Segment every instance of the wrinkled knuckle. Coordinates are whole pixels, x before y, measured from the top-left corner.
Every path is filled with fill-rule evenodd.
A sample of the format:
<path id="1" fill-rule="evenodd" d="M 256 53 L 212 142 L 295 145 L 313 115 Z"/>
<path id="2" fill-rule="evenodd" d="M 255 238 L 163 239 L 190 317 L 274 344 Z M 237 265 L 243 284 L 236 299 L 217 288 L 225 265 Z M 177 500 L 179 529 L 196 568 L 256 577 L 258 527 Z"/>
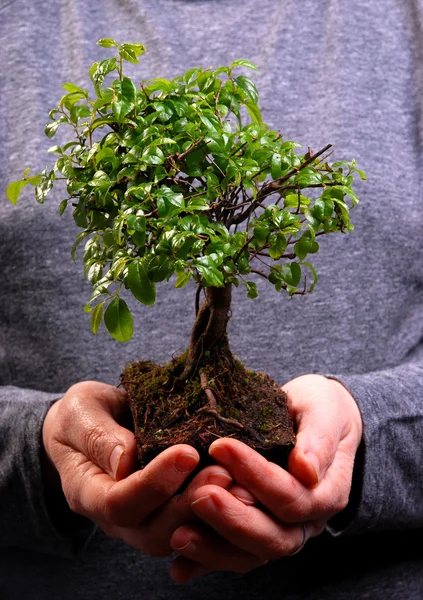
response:
<path id="1" fill-rule="evenodd" d="M 87 450 L 88 456 L 94 459 L 94 460 L 100 458 L 102 455 L 102 451 L 104 443 L 104 435 L 102 430 L 98 426 L 94 425 L 87 425 L 85 429 L 83 434 L 85 438 L 85 446 Z"/>
<path id="2" fill-rule="evenodd" d="M 292 497 L 284 506 L 284 520 L 287 522 L 296 522 L 302 520 L 307 520 L 311 512 L 311 504 L 308 490 L 301 490 L 296 497 Z"/>

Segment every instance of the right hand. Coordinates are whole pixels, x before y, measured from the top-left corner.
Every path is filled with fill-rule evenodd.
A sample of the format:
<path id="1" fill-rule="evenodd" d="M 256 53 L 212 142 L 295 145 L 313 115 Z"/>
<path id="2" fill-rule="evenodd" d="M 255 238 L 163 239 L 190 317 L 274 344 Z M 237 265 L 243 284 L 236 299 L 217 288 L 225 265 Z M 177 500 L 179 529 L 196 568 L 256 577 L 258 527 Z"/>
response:
<path id="1" fill-rule="evenodd" d="M 61 487 L 71 510 L 94 521 L 109 535 L 120 538 L 135 548 L 154 556 L 165 556 L 171 553 L 170 539 L 177 528 L 186 524 L 193 524 L 198 521 L 191 508 L 191 499 L 194 492 L 200 487 L 211 484 L 228 489 L 233 481 L 225 468 L 215 465 L 203 469 L 181 494 L 176 494 L 177 490 L 198 464 L 199 456 L 195 449 L 188 445 L 177 445 L 167 449 L 159 455 L 142 470 L 136 470 L 136 442 L 132 432 L 118 424 L 129 408 L 126 393 L 114 387 L 96 382 L 83 382 L 73 386 L 48 410 L 43 427 L 43 443 L 51 471 L 50 477 L 46 476 L 46 482 Z M 61 478 L 58 484 L 57 472 Z"/>

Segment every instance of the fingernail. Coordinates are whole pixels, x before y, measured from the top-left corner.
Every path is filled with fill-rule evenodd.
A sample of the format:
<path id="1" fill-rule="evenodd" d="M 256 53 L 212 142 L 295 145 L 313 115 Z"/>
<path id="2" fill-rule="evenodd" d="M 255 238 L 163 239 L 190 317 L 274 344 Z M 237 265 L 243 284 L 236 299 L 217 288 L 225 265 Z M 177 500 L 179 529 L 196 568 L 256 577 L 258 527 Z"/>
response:
<path id="1" fill-rule="evenodd" d="M 209 453 L 216 461 L 221 462 L 227 464 L 230 460 L 230 456 L 227 450 L 224 446 L 217 444 L 215 444 L 210 447 L 209 452 Z"/>
<path id="2" fill-rule="evenodd" d="M 311 452 L 306 452 L 305 455 L 315 474 L 316 479 L 316 483 L 318 483 L 320 479 L 319 474 L 320 469 L 318 457 L 313 453 Z"/>
<path id="3" fill-rule="evenodd" d="M 118 470 L 122 456 L 124 452 L 124 450 L 123 446 L 117 445 L 113 450 L 110 457 L 110 463 L 112 475 L 115 480 L 116 480 Z"/>
<path id="4" fill-rule="evenodd" d="M 193 541 L 191 540 L 189 540 L 185 545 L 178 547 L 173 547 L 173 551 L 174 550 L 178 552 L 182 552 L 182 551 L 187 549 L 190 545 L 192 545 L 192 549 L 195 549 L 195 545 Z"/>
<path id="5" fill-rule="evenodd" d="M 183 473 L 188 473 L 192 471 L 198 463 L 197 457 L 191 454 L 179 454 L 175 461 L 175 468 L 178 472 Z"/>
<path id="6" fill-rule="evenodd" d="M 232 484 L 233 480 L 227 473 L 221 472 L 216 472 L 211 474 L 210 474 L 207 479 L 207 483 L 212 485 L 216 485 L 220 487 L 226 488 L 230 486 Z"/>
<path id="7" fill-rule="evenodd" d="M 195 507 L 196 506 L 201 505 L 208 508 L 214 508 L 214 503 L 212 498 L 210 494 L 201 497 L 191 503 L 191 507 Z"/>
<path id="8" fill-rule="evenodd" d="M 250 492 L 241 486 L 237 486 L 229 490 L 232 495 L 239 500 L 245 505 L 252 506 L 257 503 L 257 499 Z"/>

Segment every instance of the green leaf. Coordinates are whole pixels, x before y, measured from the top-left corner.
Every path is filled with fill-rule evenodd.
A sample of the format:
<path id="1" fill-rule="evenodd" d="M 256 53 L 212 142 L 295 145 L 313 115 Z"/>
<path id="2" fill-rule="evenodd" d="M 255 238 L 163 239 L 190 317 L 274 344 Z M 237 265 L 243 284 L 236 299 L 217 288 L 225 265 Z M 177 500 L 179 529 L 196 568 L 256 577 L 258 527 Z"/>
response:
<path id="1" fill-rule="evenodd" d="M 77 249 L 82 241 L 89 235 L 92 233 L 89 231 L 83 231 L 77 235 L 74 243 L 71 250 L 71 256 L 73 261 L 75 262 L 76 260 L 76 253 Z"/>
<path id="2" fill-rule="evenodd" d="M 139 64 L 137 57 L 145 52 L 145 46 L 141 44 L 122 44 L 119 48 L 119 54 L 122 59 L 135 64 Z"/>
<path id="3" fill-rule="evenodd" d="M 257 104 L 258 100 L 258 91 L 253 81 L 249 77 L 240 75 L 236 79 L 236 81 L 239 86 L 247 95 L 254 104 Z"/>
<path id="4" fill-rule="evenodd" d="M 231 68 L 233 68 L 239 66 L 245 67 L 254 70 L 258 71 L 258 67 L 251 62 L 247 60 L 243 59 L 239 59 L 237 60 L 236 60 L 232 63 Z"/>
<path id="5" fill-rule="evenodd" d="M 144 163 L 152 165 L 162 165 L 165 161 L 165 157 L 162 151 L 159 147 L 149 146 L 144 151 L 141 158 Z"/>
<path id="6" fill-rule="evenodd" d="M 354 205 L 359 203 L 359 199 L 351 187 L 342 185 L 338 186 L 334 186 L 332 189 L 336 190 L 340 190 L 346 195 L 350 197 L 352 201 L 353 206 Z"/>
<path id="7" fill-rule="evenodd" d="M 210 205 L 209 204 L 205 198 L 197 197 L 199 198 L 194 198 L 190 200 L 186 208 L 186 212 L 191 213 L 197 211 L 206 211 L 210 209 Z"/>
<path id="8" fill-rule="evenodd" d="M 70 179 L 70 178 L 74 177 L 75 173 L 70 160 L 67 156 L 61 156 L 56 162 L 56 167 L 60 173 L 64 175 L 68 178 Z"/>
<path id="9" fill-rule="evenodd" d="M 111 336 L 119 342 L 125 342 L 130 340 L 133 334 L 133 318 L 125 301 L 120 298 L 114 298 L 110 303 L 105 312 L 104 319 L 105 324 Z"/>
<path id="10" fill-rule="evenodd" d="M 184 74 L 183 78 L 185 82 L 188 86 L 190 86 L 195 82 L 202 72 L 201 66 L 196 68 L 193 68 L 189 70 Z"/>
<path id="11" fill-rule="evenodd" d="M 262 222 L 258 222 L 253 231 L 254 237 L 261 245 L 265 243 L 267 240 L 271 230 L 269 223 Z"/>
<path id="12" fill-rule="evenodd" d="M 175 288 L 181 288 L 188 284 L 189 281 L 191 276 L 189 272 L 183 272 L 178 275 L 176 280 L 175 283 Z"/>
<path id="13" fill-rule="evenodd" d="M 298 285 L 300 281 L 301 277 L 301 268 L 299 264 L 295 262 L 282 265 L 281 269 L 281 273 L 282 277 L 287 284 L 294 287 Z"/>
<path id="14" fill-rule="evenodd" d="M 96 335 L 98 332 L 99 326 L 101 322 L 102 319 L 103 309 L 104 302 L 101 302 L 101 303 L 95 306 L 92 311 L 91 316 L 91 326 L 92 332 Z"/>
<path id="15" fill-rule="evenodd" d="M 35 191 L 35 196 L 38 203 L 43 204 L 46 196 L 52 188 L 53 186 L 53 180 L 51 179 L 46 179 L 36 186 Z"/>
<path id="16" fill-rule="evenodd" d="M 117 69 L 116 57 L 111 58 L 103 60 L 99 62 L 94 63 L 90 69 L 89 74 L 92 81 L 94 85 L 94 88 L 98 96 L 102 96 L 102 85 L 107 74 Z"/>
<path id="17" fill-rule="evenodd" d="M 55 153 L 62 154 L 62 149 L 61 147 L 57 145 L 52 145 L 47 151 L 47 153 Z"/>
<path id="18" fill-rule="evenodd" d="M 97 40 L 97 45 L 107 48 L 111 47 L 113 46 L 118 47 L 118 45 L 113 39 L 109 38 L 101 38 L 98 42 Z"/>
<path id="19" fill-rule="evenodd" d="M 331 218 L 334 210 L 334 202 L 332 198 L 325 198 L 321 197 L 316 199 L 314 205 L 313 213 L 315 217 L 321 221 L 327 220 Z"/>
<path id="20" fill-rule="evenodd" d="M 51 139 L 53 137 L 62 121 L 58 120 L 51 123 L 47 124 L 44 130 L 45 135 Z"/>
<path id="21" fill-rule="evenodd" d="M 245 285 L 247 289 L 247 294 L 248 298 L 253 299 L 259 296 L 256 284 L 254 282 L 244 281 Z"/>
<path id="22" fill-rule="evenodd" d="M 271 235 L 269 239 L 270 245 L 269 254 L 273 260 L 278 260 L 283 254 L 286 248 L 287 244 L 286 238 L 282 233 L 277 233 Z"/>
<path id="23" fill-rule="evenodd" d="M 166 280 L 170 278 L 174 271 L 174 267 L 175 261 L 172 259 L 164 255 L 159 255 L 153 257 L 151 261 L 149 261 L 148 266 L 148 277 L 152 282 L 157 283 Z"/>
<path id="24" fill-rule="evenodd" d="M 156 293 L 155 284 L 149 278 L 144 265 L 142 261 L 135 261 L 130 263 L 126 280 L 128 286 L 135 298 L 145 305 L 153 305 L 156 298 Z"/>
<path id="25" fill-rule="evenodd" d="M 278 179 L 281 175 L 282 171 L 281 164 L 281 158 L 282 158 L 280 153 L 275 153 L 272 155 L 271 164 L 271 175 L 274 180 Z"/>
<path id="26" fill-rule="evenodd" d="M 111 183 L 109 176 L 107 173 L 101 170 L 98 170 L 94 175 L 93 179 L 88 182 L 88 185 L 98 188 L 102 190 L 106 190 L 110 187 Z"/>
<path id="27" fill-rule="evenodd" d="M 89 267 L 87 274 L 87 279 L 93 284 L 97 283 L 101 278 L 102 276 L 102 271 L 103 269 L 101 263 L 95 262 Z"/>
<path id="28" fill-rule="evenodd" d="M 61 85 L 68 93 L 77 93 L 81 94 L 86 98 L 88 98 L 88 91 L 70 82 L 67 82 Z"/>
<path id="29" fill-rule="evenodd" d="M 157 193 L 157 206 L 160 217 L 173 216 L 178 214 L 185 210 L 185 202 L 183 194 L 175 192 L 166 186 L 162 186 Z"/>
<path id="30" fill-rule="evenodd" d="M 302 261 L 309 253 L 313 254 L 317 252 L 320 246 L 313 240 L 305 234 L 294 244 L 294 252 Z"/>
<path id="31" fill-rule="evenodd" d="M 222 274 L 217 267 L 215 260 L 216 255 L 211 254 L 197 259 L 194 263 L 194 265 L 200 273 L 202 275 L 203 281 L 206 287 L 220 287 L 224 285 L 224 278 Z"/>
<path id="32" fill-rule="evenodd" d="M 60 202 L 59 209 L 58 211 L 60 216 L 62 216 L 67 207 L 68 203 L 68 199 L 65 199 Z"/>
<path id="33" fill-rule="evenodd" d="M 77 124 L 80 119 L 83 119 L 88 117 L 91 115 L 91 111 L 90 107 L 84 104 L 85 105 L 73 105 L 70 110 L 70 119 L 72 123 Z"/>
<path id="34" fill-rule="evenodd" d="M 113 86 L 117 99 L 116 101 L 112 102 L 113 111 L 117 119 L 120 121 L 135 107 L 137 92 L 136 88 L 132 80 L 127 77 L 123 77 L 122 81 L 119 80 L 115 82 Z"/>
<path id="35" fill-rule="evenodd" d="M 308 262 L 302 262 L 301 264 L 305 266 L 311 271 L 313 278 L 313 283 L 310 287 L 308 291 L 309 293 L 313 291 L 318 281 L 318 275 L 314 267 Z"/>
<path id="36" fill-rule="evenodd" d="M 30 181 L 24 180 L 15 181 L 9 184 L 6 190 L 6 194 L 8 198 L 12 204 L 16 205 L 20 195 L 21 191 Z"/>
<path id="37" fill-rule="evenodd" d="M 245 102 L 245 104 L 246 108 L 253 123 L 262 124 L 262 117 L 261 112 L 257 104 L 249 100 Z"/>
<path id="38" fill-rule="evenodd" d="M 323 180 L 321 174 L 316 172 L 300 172 L 300 174 L 295 177 L 295 183 L 302 187 L 306 187 L 314 185 L 321 185 Z"/>
<path id="39" fill-rule="evenodd" d="M 174 84 L 168 80 L 164 78 L 154 78 L 148 82 L 148 85 L 144 87 L 144 90 L 147 95 L 149 95 L 157 91 L 171 92 L 174 88 Z"/>

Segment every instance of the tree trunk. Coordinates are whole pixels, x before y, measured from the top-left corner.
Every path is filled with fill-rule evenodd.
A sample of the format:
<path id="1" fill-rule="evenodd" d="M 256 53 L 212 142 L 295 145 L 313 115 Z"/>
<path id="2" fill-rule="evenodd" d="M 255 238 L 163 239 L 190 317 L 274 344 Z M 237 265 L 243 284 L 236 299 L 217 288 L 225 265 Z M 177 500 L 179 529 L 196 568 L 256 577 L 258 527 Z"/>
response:
<path id="1" fill-rule="evenodd" d="M 223 340 L 225 336 L 231 303 L 231 298 L 232 284 L 228 284 L 220 288 L 215 287 L 205 288 L 205 299 L 201 305 L 195 320 L 191 335 L 190 344 L 186 363 L 180 379 L 185 380 L 191 378 L 200 366 L 201 360 L 206 352 L 211 352 L 218 342 Z"/>

